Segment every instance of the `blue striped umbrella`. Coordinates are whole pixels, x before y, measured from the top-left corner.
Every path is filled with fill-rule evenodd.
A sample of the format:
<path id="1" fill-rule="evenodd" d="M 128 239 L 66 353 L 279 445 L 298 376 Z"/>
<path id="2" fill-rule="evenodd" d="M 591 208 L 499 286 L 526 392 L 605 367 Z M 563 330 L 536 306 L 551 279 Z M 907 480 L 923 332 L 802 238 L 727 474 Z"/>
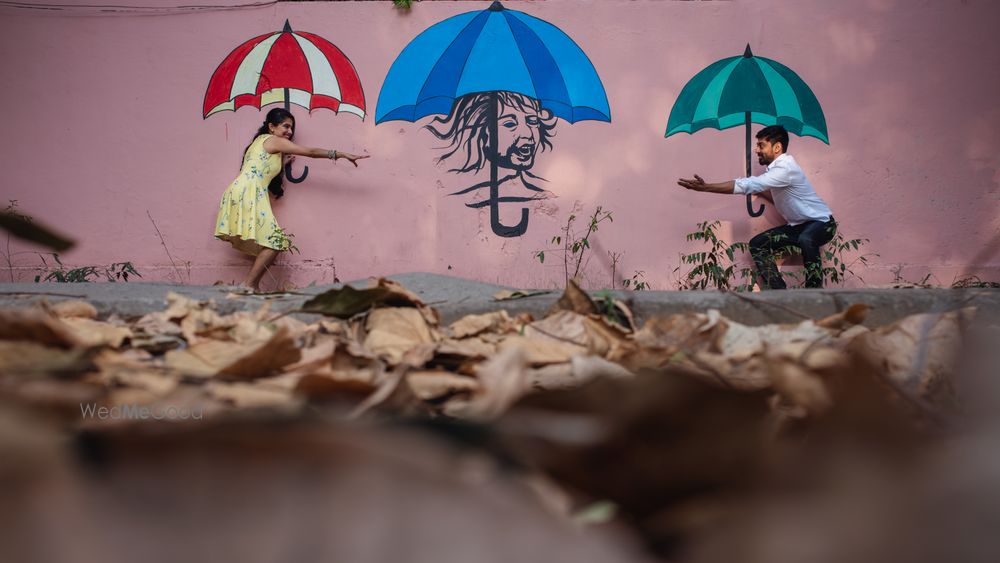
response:
<path id="1" fill-rule="evenodd" d="M 806 83 L 787 67 L 771 59 L 754 56 L 748 44 L 743 55 L 719 60 L 699 72 L 685 85 L 674 104 L 669 117 L 665 138 L 681 132 L 692 134 L 702 129 L 711 128 L 722 130 L 743 125 L 746 129 L 746 176 L 751 174 L 751 123 L 766 125 L 782 125 L 790 132 L 800 136 L 812 136 L 829 145 L 826 120 L 818 100 Z M 763 206 L 755 213 L 748 194 L 747 205 L 750 216 L 758 216 L 763 213 Z"/>

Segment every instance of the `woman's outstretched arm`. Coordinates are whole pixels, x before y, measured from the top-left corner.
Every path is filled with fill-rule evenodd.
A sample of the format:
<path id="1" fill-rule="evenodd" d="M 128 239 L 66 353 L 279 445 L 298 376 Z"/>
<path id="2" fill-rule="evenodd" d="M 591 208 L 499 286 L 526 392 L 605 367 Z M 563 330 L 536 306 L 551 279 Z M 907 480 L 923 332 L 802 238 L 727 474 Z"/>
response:
<path id="1" fill-rule="evenodd" d="M 264 141 L 264 148 L 269 154 L 282 153 L 288 155 L 293 155 L 304 156 L 312 158 L 328 158 L 335 161 L 341 158 L 347 159 L 357 167 L 357 160 L 365 158 L 369 158 L 369 155 L 356 155 L 332 149 L 328 149 L 305 147 L 298 145 L 283 137 L 273 136 Z"/>

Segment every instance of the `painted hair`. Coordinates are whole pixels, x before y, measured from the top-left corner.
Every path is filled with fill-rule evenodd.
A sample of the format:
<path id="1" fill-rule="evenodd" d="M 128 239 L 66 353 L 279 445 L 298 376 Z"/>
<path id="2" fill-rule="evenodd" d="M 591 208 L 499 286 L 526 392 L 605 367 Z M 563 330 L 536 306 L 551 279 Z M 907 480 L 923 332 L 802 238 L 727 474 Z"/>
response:
<path id="1" fill-rule="evenodd" d="M 756 139 L 763 139 L 773 144 L 779 141 L 782 145 L 782 153 L 788 153 L 789 136 L 787 131 L 782 125 L 771 125 L 760 130 L 756 135 Z"/>
<path id="2" fill-rule="evenodd" d="M 461 173 L 481 170 L 486 164 L 485 151 L 489 144 L 489 105 L 492 99 L 493 93 L 477 93 L 463 96 L 456 100 L 447 118 L 437 117 L 429 124 L 425 126 L 439 140 L 448 141 L 447 152 L 437 159 L 439 163 L 462 151 L 466 159 L 463 165 L 448 171 Z M 548 139 L 553 136 L 557 118 L 548 109 L 542 109 L 538 100 L 518 93 L 503 91 L 495 94 L 503 107 L 524 111 L 529 109 L 539 114 L 539 143 L 543 151 L 553 146 Z M 442 125 L 441 130 L 434 126 L 438 123 Z M 502 110 L 497 112 L 498 116 L 503 114 Z"/>
<path id="3" fill-rule="evenodd" d="M 241 166 L 246 157 L 246 153 L 255 139 L 261 135 L 270 133 L 269 125 L 279 125 L 286 119 L 291 119 L 294 131 L 295 118 L 289 111 L 282 108 L 273 108 L 267 114 L 262 124 L 255 133 L 250 143 L 246 148 L 241 162 Z M 282 183 L 282 174 L 280 171 L 270 182 L 267 189 L 278 199 L 282 197 L 284 193 Z"/>

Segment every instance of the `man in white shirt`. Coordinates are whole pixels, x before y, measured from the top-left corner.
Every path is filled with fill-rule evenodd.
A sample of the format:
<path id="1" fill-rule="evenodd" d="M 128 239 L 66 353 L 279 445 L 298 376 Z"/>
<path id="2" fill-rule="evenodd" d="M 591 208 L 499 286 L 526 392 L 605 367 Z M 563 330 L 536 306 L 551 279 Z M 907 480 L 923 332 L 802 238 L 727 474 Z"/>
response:
<path id="1" fill-rule="evenodd" d="M 763 289 L 785 289 L 786 285 L 775 264 L 775 255 L 792 246 L 797 246 L 801 251 L 806 269 L 806 287 L 819 288 L 822 284 L 820 247 L 832 239 L 836 231 L 836 225 L 831 210 L 817 194 L 794 158 L 787 153 L 789 135 L 782 125 L 767 126 L 757 133 L 756 151 L 760 164 L 768 166 L 763 175 L 717 183 L 706 183 L 698 174 L 692 179 L 679 179 L 678 184 L 687 189 L 704 192 L 727 194 L 757 194 L 771 201 L 787 223 L 754 236 L 749 244 L 759 277 L 758 281 Z"/>

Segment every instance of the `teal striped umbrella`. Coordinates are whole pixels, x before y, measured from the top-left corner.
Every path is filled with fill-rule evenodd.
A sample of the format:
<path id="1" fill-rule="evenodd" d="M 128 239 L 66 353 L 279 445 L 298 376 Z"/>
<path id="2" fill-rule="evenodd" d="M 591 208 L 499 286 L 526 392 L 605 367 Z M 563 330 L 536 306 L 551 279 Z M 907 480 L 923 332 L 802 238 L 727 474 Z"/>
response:
<path id="1" fill-rule="evenodd" d="M 669 117 L 665 138 L 681 132 L 692 134 L 702 129 L 711 128 L 721 130 L 742 125 L 746 127 L 746 176 L 751 174 L 751 122 L 763 125 L 782 125 L 791 133 L 801 136 L 812 136 L 829 145 L 826 120 L 818 100 L 802 79 L 787 67 L 771 59 L 754 56 L 748 44 L 743 55 L 719 60 L 696 74 L 684 87 L 674 104 Z M 746 204 L 750 215 L 756 217 L 763 213 L 763 205 L 754 213 L 749 194 Z"/>

